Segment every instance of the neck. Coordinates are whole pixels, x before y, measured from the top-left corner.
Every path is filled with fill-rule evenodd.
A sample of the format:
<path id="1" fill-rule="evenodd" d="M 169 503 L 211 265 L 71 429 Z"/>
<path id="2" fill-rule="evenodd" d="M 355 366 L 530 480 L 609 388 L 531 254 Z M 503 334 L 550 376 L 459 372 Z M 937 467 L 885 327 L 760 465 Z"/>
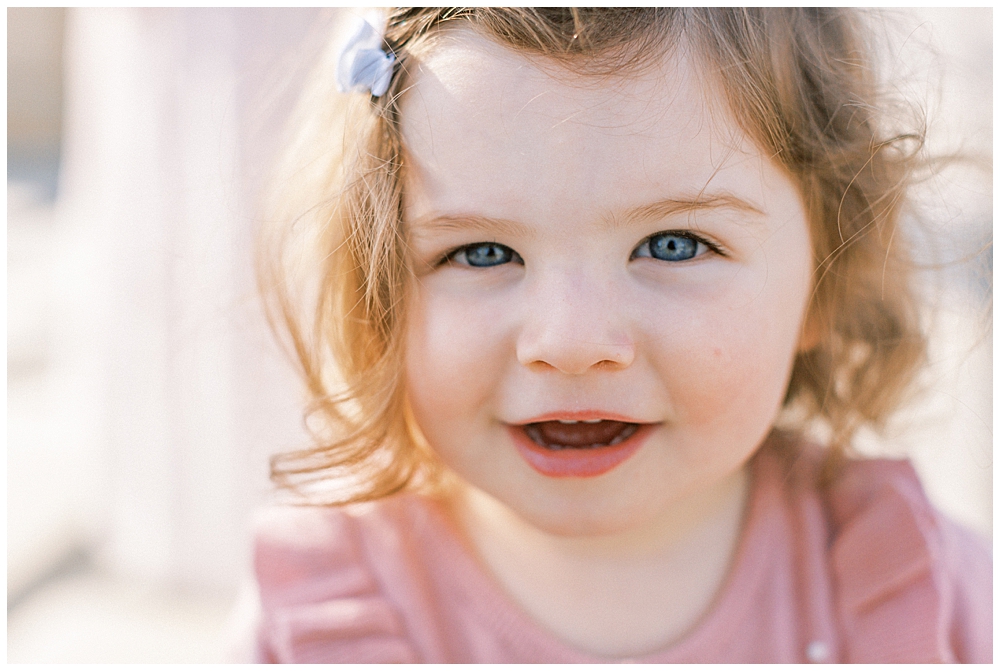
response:
<path id="1" fill-rule="evenodd" d="M 608 656 L 635 655 L 660 649 L 679 639 L 708 608 L 723 582 L 736 547 L 745 506 L 747 477 L 742 469 L 712 487 L 682 498 L 647 522 L 612 533 L 592 536 L 567 536 L 552 534 L 533 526 L 496 499 L 470 486 L 463 487 L 455 498 L 455 518 L 481 560 L 512 599 L 540 623 L 564 641 L 587 652 Z"/>

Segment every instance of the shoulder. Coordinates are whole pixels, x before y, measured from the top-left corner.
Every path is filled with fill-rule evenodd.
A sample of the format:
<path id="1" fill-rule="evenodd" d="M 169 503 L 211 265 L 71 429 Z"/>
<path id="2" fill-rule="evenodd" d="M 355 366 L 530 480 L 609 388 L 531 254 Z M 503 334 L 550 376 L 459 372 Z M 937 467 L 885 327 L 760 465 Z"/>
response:
<path id="1" fill-rule="evenodd" d="M 417 662 L 399 612 L 385 593 L 371 559 L 381 551 L 371 547 L 373 538 L 392 545 L 391 535 L 406 534 L 406 500 L 398 496 L 389 500 L 341 507 L 280 506 L 267 509 L 257 515 L 254 527 L 254 570 L 259 592 L 261 615 L 258 636 L 262 657 L 281 662 Z"/>
<path id="2" fill-rule="evenodd" d="M 838 617 L 843 627 L 847 654 L 851 661 L 992 661 L 992 562 L 987 544 L 940 514 L 929 501 L 912 466 L 904 460 L 864 459 L 849 461 L 825 492 L 832 532 L 828 558 L 835 585 Z"/>
<path id="3" fill-rule="evenodd" d="M 993 564 L 992 549 L 986 540 L 966 528 L 945 519 L 941 525 L 944 549 L 944 562 L 950 582 L 953 586 L 951 640 L 958 662 L 992 663 L 993 659 L 993 622 L 992 613 L 993 601 L 992 576 Z"/>

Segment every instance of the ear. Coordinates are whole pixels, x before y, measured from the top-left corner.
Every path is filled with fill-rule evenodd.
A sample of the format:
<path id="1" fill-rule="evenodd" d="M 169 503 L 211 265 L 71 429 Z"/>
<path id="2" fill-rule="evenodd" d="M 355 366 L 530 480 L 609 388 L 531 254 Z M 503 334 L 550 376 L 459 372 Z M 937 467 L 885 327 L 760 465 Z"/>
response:
<path id="1" fill-rule="evenodd" d="M 412 441 L 415 448 L 426 456 L 434 456 L 433 450 L 424 436 L 416 420 L 411 407 L 408 396 L 404 396 L 403 406 L 404 420 L 409 436 Z"/>
<path id="2" fill-rule="evenodd" d="M 817 317 L 815 309 L 808 309 L 803 323 L 801 329 L 801 333 L 797 351 L 801 354 L 810 351 L 819 345 L 821 341 L 822 331 L 820 325 L 820 319 Z"/>

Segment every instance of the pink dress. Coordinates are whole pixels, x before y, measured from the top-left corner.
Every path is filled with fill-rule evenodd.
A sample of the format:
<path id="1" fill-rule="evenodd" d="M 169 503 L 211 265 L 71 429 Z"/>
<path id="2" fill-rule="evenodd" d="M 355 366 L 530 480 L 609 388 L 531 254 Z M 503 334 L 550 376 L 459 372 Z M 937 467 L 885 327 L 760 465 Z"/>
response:
<path id="1" fill-rule="evenodd" d="M 869 459 L 850 463 L 826 490 L 817 487 L 817 461 L 805 448 L 775 434 L 751 461 L 751 490 L 744 526 L 730 573 L 710 609 L 682 640 L 661 651 L 629 659 L 605 659 L 579 651 L 562 642 L 518 608 L 479 564 L 439 504 L 411 493 L 342 508 L 273 508 L 260 518 L 254 559 L 261 603 L 256 626 L 256 660 L 266 662 L 469 662 L 551 663 L 619 661 L 662 662 L 992 662 L 992 559 L 987 543 L 944 518 L 930 506 L 909 463 Z"/>

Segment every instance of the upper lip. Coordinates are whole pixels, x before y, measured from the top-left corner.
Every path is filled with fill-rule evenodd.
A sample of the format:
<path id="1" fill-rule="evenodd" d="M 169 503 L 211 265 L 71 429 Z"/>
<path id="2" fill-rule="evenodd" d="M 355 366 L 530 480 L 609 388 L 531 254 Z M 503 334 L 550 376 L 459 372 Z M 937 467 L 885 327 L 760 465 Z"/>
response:
<path id="1" fill-rule="evenodd" d="M 621 413 L 601 410 L 586 410 L 582 411 L 555 411 L 546 413 L 524 420 L 513 422 L 511 424 L 518 426 L 543 422 L 565 420 L 572 421 L 605 420 L 636 424 L 645 424 L 649 423 Z"/>

